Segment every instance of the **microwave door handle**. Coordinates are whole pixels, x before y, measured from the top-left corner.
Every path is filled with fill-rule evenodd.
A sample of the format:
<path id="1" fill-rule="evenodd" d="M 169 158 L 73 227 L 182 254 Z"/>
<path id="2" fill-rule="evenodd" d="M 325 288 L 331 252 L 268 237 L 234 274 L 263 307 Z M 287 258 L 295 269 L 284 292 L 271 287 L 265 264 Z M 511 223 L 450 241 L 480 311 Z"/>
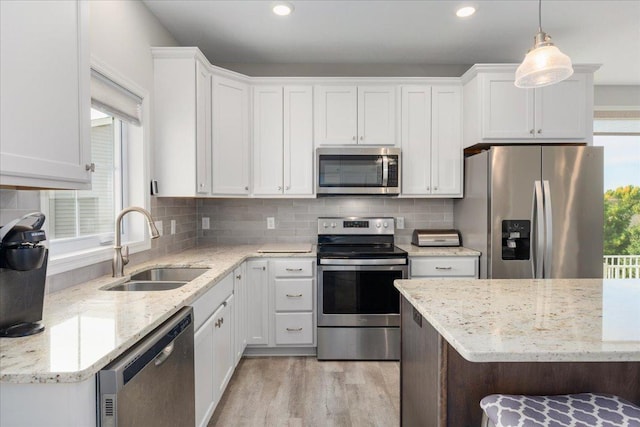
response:
<path id="1" fill-rule="evenodd" d="M 389 166 L 389 160 L 388 156 L 384 155 L 386 156 L 382 156 L 382 160 L 383 166 L 382 164 L 383 169 L 382 178 L 382 187 L 386 187 L 388 186 Z"/>

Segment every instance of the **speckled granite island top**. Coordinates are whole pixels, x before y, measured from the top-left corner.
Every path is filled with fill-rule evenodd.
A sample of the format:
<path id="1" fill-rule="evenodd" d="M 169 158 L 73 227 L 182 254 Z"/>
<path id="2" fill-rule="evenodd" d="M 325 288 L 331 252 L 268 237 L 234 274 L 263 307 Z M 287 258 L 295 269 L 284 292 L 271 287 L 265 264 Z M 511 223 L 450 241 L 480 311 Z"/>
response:
<path id="1" fill-rule="evenodd" d="M 127 292 L 105 291 L 99 288 L 126 281 L 128 277 L 118 279 L 106 276 L 50 294 L 45 297 L 43 320 L 45 331 L 34 336 L 21 338 L 0 338 L 0 381 L 10 383 L 38 383 L 79 382 L 89 378 L 174 314 L 182 307 L 192 303 L 248 258 L 267 257 L 315 257 L 317 253 L 276 253 L 264 254 L 258 252 L 262 245 L 236 245 L 194 249 L 125 268 L 125 273 L 130 274 L 152 267 L 209 267 L 210 270 L 187 284 L 175 290 L 150 292 Z"/>
<path id="2" fill-rule="evenodd" d="M 461 356 L 472 362 L 561 362 L 640 361 L 640 280 L 564 279 L 540 280 L 498 280 L 433 279 L 429 280 L 396 280 L 395 285 L 402 294 Z"/>

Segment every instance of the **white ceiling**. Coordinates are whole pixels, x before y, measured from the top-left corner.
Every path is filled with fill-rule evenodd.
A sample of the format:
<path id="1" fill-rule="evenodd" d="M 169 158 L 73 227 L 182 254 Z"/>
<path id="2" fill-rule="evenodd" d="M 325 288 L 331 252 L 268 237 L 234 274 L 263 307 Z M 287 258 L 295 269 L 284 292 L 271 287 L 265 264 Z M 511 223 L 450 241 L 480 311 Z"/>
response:
<path id="1" fill-rule="evenodd" d="M 538 26 L 538 2 L 534 0 L 477 1 L 451 0 L 429 1 L 380 0 L 376 1 L 294 0 L 295 12 L 287 17 L 275 16 L 270 9 L 271 1 L 143 0 L 148 7 L 183 46 L 198 46 L 212 63 L 307 64 L 421 64 L 444 65 L 468 65 L 476 63 L 520 62 L 531 45 Z M 599 63 L 603 66 L 595 75 L 595 84 L 640 85 L 640 0 L 613 0 L 597 1 L 545 0 L 542 4 L 542 29 L 549 34 L 560 49 L 571 57 L 573 63 Z M 470 18 L 460 19 L 455 16 L 455 10 L 462 4 L 475 4 L 478 12 Z"/>

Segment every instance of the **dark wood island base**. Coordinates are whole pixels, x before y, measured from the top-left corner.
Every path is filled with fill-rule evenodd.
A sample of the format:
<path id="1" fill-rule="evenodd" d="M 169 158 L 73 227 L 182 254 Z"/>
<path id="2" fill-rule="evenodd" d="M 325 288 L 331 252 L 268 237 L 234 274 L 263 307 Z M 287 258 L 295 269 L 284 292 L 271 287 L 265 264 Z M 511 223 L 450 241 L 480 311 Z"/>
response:
<path id="1" fill-rule="evenodd" d="M 614 394 L 640 406 L 640 362 L 469 362 L 460 355 L 403 296 L 401 310 L 401 362 L 400 367 L 401 425 L 408 427 L 479 427 L 483 416 L 478 402 L 485 396 L 493 393 L 512 394 L 545 395 L 590 392 Z"/>

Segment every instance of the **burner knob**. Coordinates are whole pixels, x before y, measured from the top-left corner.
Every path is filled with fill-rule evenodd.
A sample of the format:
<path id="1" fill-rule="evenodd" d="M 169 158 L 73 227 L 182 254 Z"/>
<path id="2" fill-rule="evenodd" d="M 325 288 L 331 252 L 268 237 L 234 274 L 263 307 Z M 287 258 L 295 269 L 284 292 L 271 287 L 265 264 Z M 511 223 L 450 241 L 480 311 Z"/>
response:
<path id="1" fill-rule="evenodd" d="M 334 228 L 336 228 L 336 223 L 331 223 L 331 227 Z"/>
<path id="2" fill-rule="evenodd" d="M 379 228 L 381 227 L 381 223 L 379 221 L 377 224 L 376 222 L 376 227 Z"/>
<path id="3" fill-rule="evenodd" d="M 388 228 L 388 223 L 386 222 L 384 222 L 383 225 L 384 228 Z"/>
<path id="4" fill-rule="evenodd" d="M 325 228 L 328 228 L 328 224 L 326 223 L 327 222 L 323 223 L 323 227 Z"/>

